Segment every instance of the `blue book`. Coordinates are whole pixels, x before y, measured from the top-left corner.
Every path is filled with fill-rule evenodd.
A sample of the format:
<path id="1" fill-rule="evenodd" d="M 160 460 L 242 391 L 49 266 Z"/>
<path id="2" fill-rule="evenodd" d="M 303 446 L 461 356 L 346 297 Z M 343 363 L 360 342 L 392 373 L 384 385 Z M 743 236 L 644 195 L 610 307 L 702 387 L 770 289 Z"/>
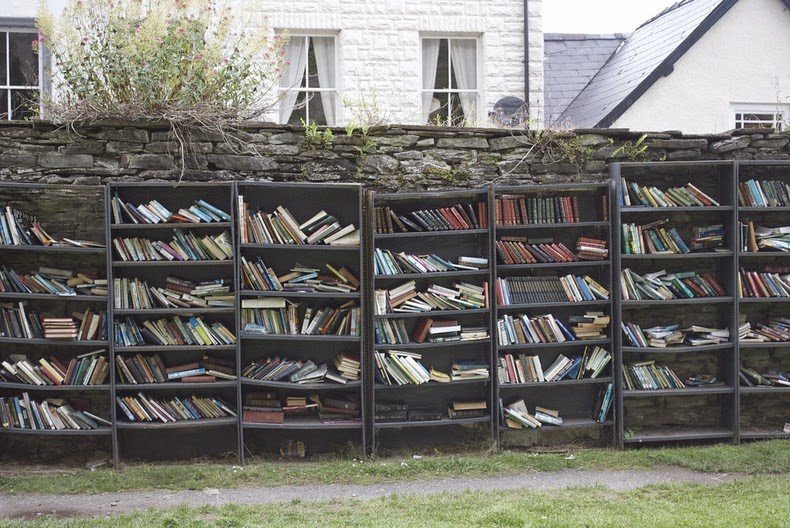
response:
<path id="1" fill-rule="evenodd" d="M 230 215 L 214 206 L 203 200 L 198 200 L 197 204 L 210 211 L 218 217 L 227 222 L 231 221 Z"/>

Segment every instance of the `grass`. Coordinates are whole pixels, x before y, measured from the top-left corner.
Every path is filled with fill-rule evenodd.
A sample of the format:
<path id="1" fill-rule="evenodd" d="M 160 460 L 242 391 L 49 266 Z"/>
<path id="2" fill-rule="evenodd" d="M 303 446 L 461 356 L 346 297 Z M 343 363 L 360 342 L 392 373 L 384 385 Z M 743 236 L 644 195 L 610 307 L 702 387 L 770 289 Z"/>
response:
<path id="1" fill-rule="evenodd" d="M 587 450 L 564 454 L 541 454 L 521 452 L 507 452 L 486 455 L 481 453 L 449 456 L 427 456 L 417 460 L 407 456 L 369 461 L 337 460 L 322 462 L 268 462 L 239 466 L 215 463 L 132 465 L 119 470 L 45 470 L 39 473 L 23 467 L 17 469 L 0 469 L 0 492 L 10 494 L 34 492 L 43 493 L 92 493 L 160 489 L 175 490 L 213 488 L 259 487 L 294 484 L 335 484 L 346 483 L 363 484 L 461 476 L 487 476 L 530 471 L 634 469 L 646 469 L 658 466 L 677 466 L 699 471 L 753 474 L 790 474 L 790 440 L 775 440 L 741 445 L 719 445 L 704 447 L 645 449 L 621 451 L 607 450 Z"/>
<path id="2" fill-rule="evenodd" d="M 553 491 L 549 493 L 516 491 L 492 492 L 470 492 L 412 497 L 402 495 L 367 501 L 301 503 L 296 500 L 286 507 L 258 506 L 239 506 L 186 508 L 140 513 L 110 518 L 84 519 L 62 519 L 44 518 L 29 522 L 0 520 L 0 528 L 50 528 L 211 527 L 238 528 L 249 527 L 286 528 L 303 526 L 389 528 L 432 528 L 466 526 L 484 527 L 597 528 L 609 527 L 696 528 L 715 526 L 719 528 L 768 528 L 784 526 L 790 506 L 790 484 L 785 476 L 755 476 L 740 481 L 713 486 L 691 484 L 657 485 L 619 493 L 597 488 L 579 488 Z"/>

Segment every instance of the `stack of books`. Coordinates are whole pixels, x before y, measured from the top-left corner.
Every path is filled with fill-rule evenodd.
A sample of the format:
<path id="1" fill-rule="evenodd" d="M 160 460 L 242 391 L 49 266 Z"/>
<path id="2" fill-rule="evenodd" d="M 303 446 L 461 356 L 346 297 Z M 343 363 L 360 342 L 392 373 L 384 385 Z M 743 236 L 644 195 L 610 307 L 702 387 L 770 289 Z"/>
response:
<path id="1" fill-rule="evenodd" d="M 70 360 L 67 366 L 56 357 L 40 358 L 36 364 L 23 354 L 9 354 L 9 361 L 0 361 L 0 380 L 7 382 L 28 384 L 41 386 L 68 385 L 72 386 L 101 385 L 106 383 L 109 373 L 109 367 L 107 359 L 107 351 L 103 349 L 78 355 Z"/>
<path id="2" fill-rule="evenodd" d="M 29 394 L 25 392 L 20 396 L 0 397 L 0 426 L 5 429 L 9 428 L 39 430 L 91 430 L 98 429 L 101 425 L 110 426 L 111 422 L 83 409 L 78 409 L 67 401 L 60 398 L 49 398 L 40 402 L 30 399 Z"/>
<path id="3" fill-rule="evenodd" d="M 187 209 L 181 208 L 176 214 L 169 210 L 156 200 L 152 200 L 147 203 L 136 206 L 130 203 L 122 201 L 117 191 L 111 202 L 114 223 L 121 224 L 126 219 L 135 224 L 184 223 L 193 223 L 230 222 L 231 218 L 229 214 L 203 200 L 198 200 Z"/>
<path id="4" fill-rule="evenodd" d="M 297 264 L 286 274 L 279 276 L 258 257 L 253 263 L 241 256 L 242 283 L 246 289 L 261 291 L 320 292 L 327 292 L 350 293 L 359 289 L 360 283 L 357 277 L 346 266 L 335 267 L 328 263 L 324 265 L 329 274 L 321 274 L 321 269 L 314 267 Z"/>
<path id="5" fill-rule="evenodd" d="M 236 338 L 232 331 L 221 322 L 205 323 L 201 317 L 197 316 L 186 317 L 174 316 L 175 317 L 156 320 L 147 320 L 142 323 L 142 329 L 132 317 L 126 317 L 124 321 L 114 321 L 115 342 L 120 346 L 141 346 L 147 344 L 163 346 L 211 346 L 230 345 L 236 343 Z"/>
<path id="6" fill-rule="evenodd" d="M 335 358 L 334 364 L 341 376 L 346 380 L 355 381 L 360 379 L 361 375 L 361 364 L 359 355 L 350 353 L 339 353 Z"/>
<path id="7" fill-rule="evenodd" d="M 453 263 L 434 254 L 419 255 L 402 252 L 395 252 L 391 250 L 376 248 L 374 252 L 374 266 L 376 275 L 393 275 L 414 273 L 421 274 L 440 272 L 472 270 L 485 270 L 488 266 L 488 259 L 479 257 L 461 256 L 456 258 L 457 262 Z"/>
<path id="8" fill-rule="evenodd" d="M 93 274 L 78 272 L 43 266 L 39 267 L 38 271 L 26 275 L 20 274 L 8 267 L 4 266 L 0 270 L 0 293 L 18 293 L 47 294 L 64 296 L 85 295 L 92 295 L 103 296 L 107 295 L 107 280 L 96 278 Z"/>
<path id="9" fill-rule="evenodd" d="M 766 267 L 765 272 L 749 271 L 742 268 L 739 274 L 738 287 L 741 298 L 763 298 L 790 297 L 790 274 L 786 267 L 776 268 L 774 272 L 771 267 Z"/>
<path id="10" fill-rule="evenodd" d="M 683 254 L 691 252 L 688 246 L 681 238 L 676 228 L 665 227 L 669 219 L 655 221 L 644 225 L 628 224 L 622 224 L 622 245 L 624 254 Z"/>
<path id="11" fill-rule="evenodd" d="M 0 337 L 37 339 L 98 340 L 103 339 L 105 335 L 105 319 L 106 315 L 104 312 L 96 313 L 89 309 L 82 313 L 72 312 L 72 316 L 63 318 L 43 317 L 28 309 L 26 301 L 15 304 L 0 304 Z"/>
<path id="12" fill-rule="evenodd" d="M 501 263 L 506 264 L 558 263 L 579 261 L 579 257 L 562 243 L 558 243 L 551 239 L 529 239 L 522 237 L 505 236 L 496 242 L 495 247 Z"/>
<path id="13" fill-rule="evenodd" d="M 654 186 L 640 186 L 633 182 L 629 183 L 622 177 L 622 196 L 623 204 L 627 206 L 641 205 L 647 207 L 692 207 L 719 206 L 718 202 L 689 182 L 685 187 L 674 187 L 663 191 Z"/>
<path id="14" fill-rule="evenodd" d="M 440 320 L 424 317 L 420 317 L 417 321 L 411 337 L 412 342 L 417 343 L 429 342 L 436 343 L 454 341 L 463 341 L 485 339 L 489 338 L 488 331 L 485 327 L 464 327 L 456 320 L 450 320 L 446 319 Z"/>
<path id="15" fill-rule="evenodd" d="M 459 230 L 486 229 L 488 217 L 487 205 L 484 201 L 476 204 L 457 204 L 442 208 L 418 210 L 402 214 L 398 214 L 389 207 L 375 207 L 376 232 L 381 234 L 403 232 L 413 232 Z"/>
<path id="16" fill-rule="evenodd" d="M 317 364 L 311 360 L 293 360 L 277 357 L 269 357 L 252 361 L 242 372 L 242 376 L 249 379 L 269 381 L 282 381 L 299 384 L 308 384 L 328 382 L 344 384 L 350 381 L 357 381 L 360 377 L 360 365 L 358 356 L 346 353 L 341 353 L 335 358 L 334 365 L 337 370 L 330 368 L 327 363 Z"/>
<path id="17" fill-rule="evenodd" d="M 790 185 L 778 180 L 764 180 L 760 181 L 752 179 L 738 184 L 738 200 L 740 206 L 749 207 L 785 207 L 790 206 Z"/>
<path id="18" fill-rule="evenodd" d="M 0 245 L 57 246 L 92 248 L 105 248 L 104 244 L 93 241 L 64 238 L 59 240 L 49 235 L 42 225 L 34 217 L 9 206 L 5 206 L 4 213 L 0 213 Z"/>
<path id="19" fill-rule="evenodd" d="M 497 326 L 500 345 L 529 344 L 573 341 L 577 339 L 562 322 L 551 314 L 536 316 L 530 316 L 524 314 L 515 316 L 505 315 L 498 322 Z"/>
<path id="20" fill-rule="evenodd" d="M 206 235 L 201 238 L 191 232 L 175 229 L 173 238 L 170 242 L 158 241 L 152 241 L 146 238 L 131 238 L 117 237 L 113 239 L 113 246 L 118 257 L 123 261 L 190 261 L 225 260 L 233 257 L 233 246 L 229 230 L 217 235 Z"/>
<path id="21" fill-rule="evenodd" d="M 242 410 L 242 416 L 243 422 L 250 423 L 264 423 L 283 424 L 285 416 L 281 401 L 274 392 L 250 391 L 245 394 Z"/>
<path id="22" fill-rule="evenodd" d="M 42 317 L 42 325 L 45 339 L 62 339 L 73 340 L 78 337 L 77 323 L 73 318 L 69 317 L 62 318 L 46 317 Z"/>
<path id="23" fill-rule="evenodd" d="M 665 326 L 659 326 L 643 329 L 637 324 L 623 322 L 622 326 L 623 332 L 630 346 L 645 348 L 666 348 L 675 345 L 686 344 L 692 346 L 699 346 L 723 343 L 729 341 L 729 330 L 695 325 L 681 330 L 680 325 L 676 324 Z"/>
<path id="24" fill-rule="evenodd" d="M 609 291 L 588 275 L 582 276 L 569 275 L 561 277 L 556 276 L 534 277 L 513 277 L 496 280 L 496 292 L 498 304 L 502 306 L 518 304 L 564 302 L 577 302 L 609 299 Z"/>
<path id="25" fill-rule="evenodd" d="M 669 366 L 657 366 L 654 361 L 644 361 L 626 365 L 623 371 L 625 385 L 627 390 L 646 390 L 677 389 L 687 387 Z"/>
<path id="26" fill-rule="evenodd" d="M 597 239 L 589 237 L 580 237 L 577 242 L 576 249 L 579 260 L 596 261 L 602 261 L 608 258 L 607 240 Z"/>
<path id="27" fill-rule="evenodd" d="M 411 313 L 428 312 L 434 310 L 461 310 L 486 308 L 488 304 L 488 287 L 485 281 L 481 287 L 466 282 L 454 283 L 452 288 L 433 284 L 428 286 L 427 291 L 417 292 L 415 281 L 409 281 L 389 290 L 375 290 L 375 306 L 377 316 L 389 313 Z"/>
<path id="28" fill-rule="evenodd" d="M 281 298 L 265 298 L 263 299 L 246 299 L 242 301 L 242 309 L 241 318 L 244 331 L 250 334 L 328 335 L 361 336 L 361 311 L 352 300 L 337 307 L 329 306 L 313 306 L 305 308 L 301 315 L 297 305 Z"/>
<path id="29" fill-rule="evenodd" d="M 747 386 L 786 387 L 790 386 L 790 372 L 779 372 L 772 370 L 767 372 L 759 373 L 755 370 L 743 366 L 739 368 L 739 377 L 742 385 Z"/>
<path id="30" fill-rule="evenodd" d="M 569 358 L 560 354 L 545 371 L 541 364 L 539 356 L 522 354 L 518 356 L 507 354 L 499 358 L 500 363 L 498 370 L 499 382 L 505 384 L 513 384 L 543 382 L 554 382 L 569 379 L 597 378 L 611 361 L 611 354 L 602 347 L 595 346 L 586 348 L 581 356 L 573 356 Z"/>
<path id="31" fill-rule="evenodd" d="M 726 292 L 712 273 L 705 273 L 701 275 L 693 271 L 668 273 L 664 270 L 640 275 L 630 269 L 626 269 L 621 272 L 622 300 L 653 300 L 686 299 L 706 297 L 716 297 L 725 296 Z"/>
<path id="32" fill-rule="evenodd" d="M 231 287 L 228 280 L 222 279 L 195 282 L 168 276 L 164 287 L 150 287 L 147 282 L 134 278 L 126 278 L 114 279 L 114 305 L 116 309 L 153 309 L 158 307 L 169 308 L 182 308 L 233 307 L 235 302 L 235 297 L 230 291 Z"/>
<path id="33" fill-rule="evenodd" d="M 374 420 L 377 422 L 405 422 L 409 421 L 409 406 L 407 403 L 400 401 L 379 401 L 375 403 L 374 414 Z"/>
<path id="34" fill-rule="evenodd" d="M 454 400 L 448 408 L 448 417 L 451 419 L 457 419 L 478 418 L 488 416 L 488 406 L 486 400 L 463 401 Z"/>
<path id="35" fill-rule="evenodd" d="M 376 344 L 406 344 L 410 342 L 410 334 L 407 332 L 404 320 L 400 319 L 376 319 L 374 329 Z"/>
<path id="36" fill-rule="evenodd" d="M 543 422 L 537 420 L 535 416 L 529 413 L 527 406 L 522 398 L 509 404 L 501 406 L 504 425 L 509 428 L 514 429 L 519 429 L 528 428 L 533 429 L 542 427 Z"/>
<path id="37" fill-rule="evenodd" d="M 322 398 L 315 397 L 314 399 L 318 404 L 318 415 L 321 423 L 328 424 L 357 423 L 361 422 L 360 413 L 361 407 L 361 403 L 356 395 L 327 395 Z"/>
<path id="38" fill-rule="evenodd" d="M 304 245 L 323 244 L 337 246 L 358 246 L 360 238 L 359 230 L 352 224 L 343 226 L 336 217 L 322 210 L 304 222 L 298 222 L 286 207 L 278 206 L 272 214 L 262 211 L 250 213 L 249 208 L 242 195 L 239 195 L 239 234 L 241 243 Z"/>
<path id="39" fill-rule="evenodd" d="M 578 195 L 546 197 L 526 197 L 522 195 L 504 195 L 496 199 L 495 206 L 495 217 L 497 225 L 518 225 L 539 224 L 580 223 Z"/>
<path id="40" fill-rule="evenodd" d="M 785 342 L 790 341 L 790 318 L 786 317 L 772 317 L 765 323 L 743 323 L 740 328 L 740 340 L 743 342 Z"/>
<path id="41" fill-rule="evenodd" d="M 194 383 L 211 383 L 218 379 L 235 380 L 235 361 L 214 356 L 206 355 L 199 361 L 167 367 L 158 354 L 144 355 L 139 353 L 133 356 L 125 356 L 120 354 L 116 356 L 116 366 L 119 382 L 129 384 L 146 384 L 171 382 Z"/>
<path id="42" fill-rule="evenodd" d="M 389 350 L 380 352 L 374 352 L 376 371 L 375 376 L 378 383 L 389 385 L 406 385 L 411 384 L 418 385 L 426 383 L 432 380 L 438 381 L 449 382 L 451 378 L 445 373 L 438 372 L 434 377 L 434 369 L 428 369 L 419 361 L 423 356 L 418 353 L 403 351 Z"/>
<path id="43" fill-rule="evenodd" d="M 489 379 L 489 366 L 486 362 L 478 360 L 455 360 L 451 366 L 451 381 L 476 380 L 485 380 Z"/>
<path id="44" fill-rule="evenodd" d="M 593 419 L 599 423 L 604 423 L 607 419 L 612 406 L 612 403 L 614 399 L 614 383 L 609 383 L 604 386 L 600 387 L 593 409 Z"/>
<path id="45" fill-rule="evenodd" d="M 716 224 L 705 226 L 696 226 L 692 228 L 692 237 L 688 245 L 689 249 L 693 252 L 699 252 L 704 251 L 717 250 L 723 247 L 725 238 L 725 230 L 723 224 Z"/>
<path id="46" fill-rule="evenodd" d="M 130 422 L 153 422 L 172 423 L 182 421 L 215 419 L 225 417 L 233 417 L 237 414 L 229 405 L 220 398 L 210 397 L 199 397 L 195 395 L 188 397 L 177 397 L 158 399 L 148 396 L 141 392 L 134 396 L 117 396 L 116 401 L 120 409 Z"/>
<path id="47" fill-rule="evenodd" d="M 606 337 L 605 332 L 611 320 L 610 317 L 601 312 L 587 312 L 583 315 L 575 316 L 569 316 L 568 321 L 572 324 L 571 331 L 577 338 L 582 340 L 589 339 L 602 339 Z"/>
<path id="48" fill-rule="evenodd" d="M 755 226 L 754 221 L 748 220 L 739 224 L 740 246 L 741 251 L 746 252 L 773 251 L 787 252 L 790 251 L 790 226 L 767 227 Z"/>

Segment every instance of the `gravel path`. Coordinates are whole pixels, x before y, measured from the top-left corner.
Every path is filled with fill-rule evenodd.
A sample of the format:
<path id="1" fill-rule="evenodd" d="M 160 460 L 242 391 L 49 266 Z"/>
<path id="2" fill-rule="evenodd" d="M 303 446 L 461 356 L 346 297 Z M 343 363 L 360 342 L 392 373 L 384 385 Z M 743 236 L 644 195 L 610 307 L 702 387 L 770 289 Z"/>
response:
<path id="1" fill-rule="evenodd" d="M 296 499 L 303 501 L 322 501 L 356 499 L 366 500 L 394 494 L 407 495 L 419 495 L 470 490 L 488 491 L 518 489 L 538 491 L 579 486 L 599 486 L 618 491 L 629 490 L 652 484 L 685 482 L 715 485 L 735 479 L 738 475 L 703 473 L 677 468 L 645 471 L 588 471 L 566 470 L 551 473 L 539 472 L 483 478 L 459 478 L 360 485 L 349 484 L 226 489 L 221 490 L 208 488 L 201 491 L 142 491 L 85 495 L 54 495 L 46 494 L 0 495 L 0 517 L 23 518 L 28 519 L 50 514 L 62 517 L 82 516 L 87 517 L 104 516 L 145 510 L 152 507 L 161 509 L 184 505 L 192 506 L 238 504 L 249 505 L 290 501 Z"/>

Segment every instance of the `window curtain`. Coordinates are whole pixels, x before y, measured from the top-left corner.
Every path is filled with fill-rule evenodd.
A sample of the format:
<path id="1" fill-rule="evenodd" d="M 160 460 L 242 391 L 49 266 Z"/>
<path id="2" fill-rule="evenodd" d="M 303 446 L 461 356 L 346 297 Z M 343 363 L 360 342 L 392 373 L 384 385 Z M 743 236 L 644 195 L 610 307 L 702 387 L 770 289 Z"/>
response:
<path id="1" fill-rule="evenodd" d="M 438 64 L 438 60 L 440 44 L 440 39 L 424 39 L 422 42 L 422 67 L 423 89 L 428 91 L 422 91 L 422 117 L 421 124 L 427 124 L 429 119 L 432 108 L 432 103 L 434 96 L 435 83 Z"/>
<path id="2" fill-rule="evenodd" d="M 336 76 L 335 65 L 335 43 L 334 38 L 324 37 L 311 37 L 313 49 L 315 55 L 318 78 L 319 88 L 336 88 L 335 83 Z M 331 126 L 335 125 L 336 113 L 337 99 L 335 91 L 322 91 L 320 93 L 324 114 L 328 125 Z"/>
<path id="3" fill-rule="evenodd" d="M 477 41 L 472 39 L 450 39 L 450 46 L 452 66 L 454 71 L 457 88 L 461 90 L 477 90 L 477 66 L 476 55 Z M 476 102 L 477 97 L 477 93 L 459 93 L 459 97 L 466 122 L 473 123 L 477 118 Z"/>
<path id="4" fill-rule="evenodd" d="M 279 116 L 279 122 L 284 124 L 288 122 L 295 108 L 296 103 L 299 94 L 297 90 L 305 73 L 306 61 L 306 43 L 307 39 L 303 37 L 291 37 L 285 50 L 285 58 L 287 65 L 283 74 L 280 79 L 280 88 L 287 90 L 282 93 Z"/>

